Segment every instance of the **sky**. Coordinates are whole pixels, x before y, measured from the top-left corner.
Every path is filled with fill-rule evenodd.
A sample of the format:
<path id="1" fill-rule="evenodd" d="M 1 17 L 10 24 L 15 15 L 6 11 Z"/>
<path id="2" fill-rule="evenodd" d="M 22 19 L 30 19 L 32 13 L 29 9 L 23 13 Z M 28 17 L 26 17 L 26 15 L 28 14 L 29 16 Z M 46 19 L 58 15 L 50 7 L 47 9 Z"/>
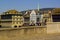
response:
<path id="1" fill-rule="evenodd" d="M 0 12 L 5 12 L 5 11 L 14 9 L 20 11 L 28 10 L 33 9 L 37 9 L 38 7 L 38 2 L 39 4 L 39 8 L 60 8 L 60 0 L 0 0 Z"/>

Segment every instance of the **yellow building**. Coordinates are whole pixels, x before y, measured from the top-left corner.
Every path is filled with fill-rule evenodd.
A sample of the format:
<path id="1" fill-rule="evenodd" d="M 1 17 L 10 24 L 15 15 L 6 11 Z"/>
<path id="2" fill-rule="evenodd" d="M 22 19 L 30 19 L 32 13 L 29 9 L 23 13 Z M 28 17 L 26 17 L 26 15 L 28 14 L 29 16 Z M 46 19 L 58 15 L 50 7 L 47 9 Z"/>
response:
<path id="1" fill-rule="evenodd" d="M 47 22 L 60 22 L 60 8 L 56 8 L 52 10 L 48 10 L 47 12 L 45 11 L 43 15 L 44 15 L 44 16 L 43 20 L 47 20 Z"/>
<path id="2" fill-rule="evenodd" d="M 23 26 L 24 22 L 24 17 L 23 19 L 22 13 L 15 10 L 10 10 L 6 12 L 3 12 L 5 13 L 1 15 L 1 27 L 6 27 L 11 28 L 9 27 L 15 28 L 13 27 L 17 28 Z"/>

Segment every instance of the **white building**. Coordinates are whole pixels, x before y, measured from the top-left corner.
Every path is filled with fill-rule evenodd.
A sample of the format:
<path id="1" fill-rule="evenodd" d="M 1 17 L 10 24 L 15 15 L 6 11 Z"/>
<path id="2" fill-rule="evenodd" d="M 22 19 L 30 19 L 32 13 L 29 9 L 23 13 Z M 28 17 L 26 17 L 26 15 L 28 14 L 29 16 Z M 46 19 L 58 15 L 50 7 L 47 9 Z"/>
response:
<path id="1" fill-rule="evenodd" d="M 36 13 L 33 9 L 30 14 L 30 24 L 36 24 L 37 16 L 36 18 Z"/>

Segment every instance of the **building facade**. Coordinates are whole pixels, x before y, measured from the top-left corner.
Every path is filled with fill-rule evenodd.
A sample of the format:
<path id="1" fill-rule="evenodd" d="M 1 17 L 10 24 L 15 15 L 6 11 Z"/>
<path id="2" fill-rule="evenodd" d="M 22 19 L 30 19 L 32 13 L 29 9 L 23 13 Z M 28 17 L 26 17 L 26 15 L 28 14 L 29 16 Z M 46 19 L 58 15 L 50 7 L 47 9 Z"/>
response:
<path id="1" fill-rule="evenodd" d="M 24 26 L 29 26 L 30 20 L 30 12 L 28 11 L 27 10 L 23 16 L 24 18 Z"/>
<path id="2" fill-rule="evenodd" d="M 5 12 L 2 12 L 4 13 L 0 15 L 0 27 L 6 27 L 11 28 L 9 27 L 15 28 L 13 27 L 18 28 L 22 26 L 22 27 L 25 26 L 23 27 L 28 26 L 45 26 L 47 22 L 60 22 L 60 9 L 58 8 L 55 9 L 49 10 L 43 9 L 45 10 L 30 10 L 23 12 L 19 12 L 15 10 L 9 10 Z"/>
<path id="3" fill-rule="evenodd" d="M 36 13 L 33 9 L 30 14 L 30 25 L 33 24 L 31 25 L 36 25 L 36 21 L 37 23 L 36 19 L 37 21 Z"/>
<path id="4" fill-rule="evenodd" d="M 5 13 L 1 15 L 1 27 L 8 27 L 8 28 L 12 27 L 12 28 L 16 27 L 17 28 L 22 26 L 24 22 L 24 17 L 23 19 L 22 13 L 19 12 L 15 10 L 10 10 L 6 12 L 3 12 Z"/>
<path id="5" fill-rule="evenodd" d="M 55 8 L 52 12 L 52 22 L 60 22 L 60 8 Z"/>

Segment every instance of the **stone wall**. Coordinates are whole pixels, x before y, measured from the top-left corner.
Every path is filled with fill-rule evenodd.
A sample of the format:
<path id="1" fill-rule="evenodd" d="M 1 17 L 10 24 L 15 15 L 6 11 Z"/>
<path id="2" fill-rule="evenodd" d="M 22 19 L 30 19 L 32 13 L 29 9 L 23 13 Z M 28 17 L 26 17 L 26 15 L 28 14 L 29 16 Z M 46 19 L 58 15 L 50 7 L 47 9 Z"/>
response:
<path id="1" fill-rule="evenodd" d="M 48 22 L 47 25 L 47 32 L 48 34 L 55 33 L 60 33 L 60 22 Z"/>
<path id="2" fill-rule="evenodd" d="M 2 32 L 6 31 L 4 32 L 8 32 L 12 33 L 10 32 L 14 33 L 15 30 L 16 34 L 18 32 L 21 34 L 32 34 L 43 33 L 45 34 L 46 32 L 46 27 L 21 27 L 19 28 L 1 28 L 0 31 Z"/>
<path id="3" fill-rule="evenodd" d="M 1 28 L 0 31 L 0 39 L 5 40 L 12 40 L 10 39 L 15 40 L 18 38 L 22 39 L 21 38 L 21 36 L 23 40 L 23 37 L 27 37 L 26 36 L 29 37 L 33 35 L 34 36 L 35 35 L 46 34 L 46 27 L 22 27 L 20 28 Z M 27 36 L 27 35 L 28 35 L 29 36 Z"/>

